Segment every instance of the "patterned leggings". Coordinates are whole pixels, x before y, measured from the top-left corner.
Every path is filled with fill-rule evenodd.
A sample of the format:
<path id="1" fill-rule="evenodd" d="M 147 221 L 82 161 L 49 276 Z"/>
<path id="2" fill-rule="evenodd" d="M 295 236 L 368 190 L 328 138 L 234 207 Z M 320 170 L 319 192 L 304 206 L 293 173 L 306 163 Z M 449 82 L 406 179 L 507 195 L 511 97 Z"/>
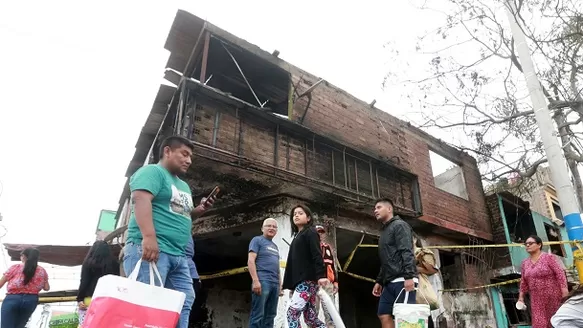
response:
<path id="1" fill-rule="evenodd" d="M 318 287 L 316 282 L 308 281 L 303 281 L 297 285 L 293 293 L 287 313 L 287 320 L 290 328 L 300 328 L 300 316 L 303 312 L 305 323 L 311 328 L 326 328 L 326 325 L 318 319 L 317 315 L 318 313 L 316 309 L 316 295 Z"/>

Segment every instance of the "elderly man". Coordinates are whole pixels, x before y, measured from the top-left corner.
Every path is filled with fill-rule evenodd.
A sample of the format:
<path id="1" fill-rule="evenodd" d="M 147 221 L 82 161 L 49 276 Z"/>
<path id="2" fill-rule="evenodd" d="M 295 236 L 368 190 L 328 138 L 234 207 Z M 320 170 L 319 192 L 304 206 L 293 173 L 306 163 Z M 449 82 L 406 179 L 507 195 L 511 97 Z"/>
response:
<path id="1" fill-rule="evenodd" d="M 280 257 L 278 247 L 272 240 L 277 233 L 278 225 L 276 220 L 272 218 L 267 218 L 263 223 L 261 231 L 263 235 L 254 237 L 250 242 L 248 254 L 248 266 L 252 281 L 252 307 L 250 317 L 249 328 L 273 328 L 274 324 L 274 320 L 277 312 L 278 299 L 281 294 L 281 284 L 279 264 Z"/>

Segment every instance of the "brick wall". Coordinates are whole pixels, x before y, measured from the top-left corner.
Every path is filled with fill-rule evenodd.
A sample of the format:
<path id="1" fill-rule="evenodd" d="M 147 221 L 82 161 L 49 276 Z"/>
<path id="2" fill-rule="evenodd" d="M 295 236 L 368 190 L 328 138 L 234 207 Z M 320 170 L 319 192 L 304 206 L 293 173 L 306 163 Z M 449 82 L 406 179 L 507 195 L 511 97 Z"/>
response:
<path id="1" fill-rule="evenodd" d="M 500 209 L 497 194 L 489 195 L 486 199 L 488 208 L 490 212 L 492 229 L 493 239 L 494 244 L 504 244 L 508 243 L 507 241 L 502 217 L 501 212 L 504 209 Z M 495 248 L 494 250 L 496 255 L 495 268 L 501 268 L 513 265 L 512 264 L 511 259 L 508 248 Z"/>
<path id="2" fill-rule="evenodd" d="M 304 135 L 291 128 L 276 124 L 264 118 L 259 117 L 244 109 L 237 110 L 227 105 L 212 101 L 200 96 L 196 96 L 197 104 L 189 104 L 188 118 L 193 115 L 190 111 L 194 107 L 194 127 L 191 139 L 197 142 L 244 158 L 233 163 L 275 175 L 278 169 L 293 173 L 297 176 L 305 176 L 319 181 L 328 186 L 338 187 L 334 192 L 356 198 L 362 195 L 375 200 L 380 195 L 391 197 L 400 208 L 412 212 L 414 209 L 412 197 L 412 178 L 379 161 L 369 158 L 357 151 L 361 149 L 351 145 L 355 150 L 331 142 L 311 133 Z M 202 155 L 217 158 L 207 150 Z M 346 162 L 346 171 L 343 169 Z"/>
<path id="3" fill-rule="evenodd" d="M 312 129 L 337 140 L 347 145 L 375 155 L 381 159 L 390 161 L 414 174 L 418 175 L 423 208 L 423 214 L 445 220 L 467 228 L 488 234 L 492 231 L 487 210 L 479 171 L 475 159 L 468 155 L 442 144 L 436 139 L 402 121 L 351 96 L 344 91 L 325 82 L 313 89 L 311 102 L 303 124 Z M 429 154 L 430 149 L 442 155 L 462 167 L 468 194 L 468 200 L 450 194 L 435 187 Z M 297 90 L 301 93 L 319 80 L 306 72 L 292 68 L 292 81 Z M 295 102 L 292 119 L 298 121 L 304 114 L 308 99 L 304 97 Z"/>

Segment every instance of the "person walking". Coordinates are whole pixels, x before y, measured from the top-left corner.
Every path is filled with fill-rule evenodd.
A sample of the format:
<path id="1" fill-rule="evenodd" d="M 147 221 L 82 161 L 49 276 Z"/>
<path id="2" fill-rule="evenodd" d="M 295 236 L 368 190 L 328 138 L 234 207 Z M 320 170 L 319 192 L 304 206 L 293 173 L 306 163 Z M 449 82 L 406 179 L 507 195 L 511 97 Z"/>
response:
<path id="1" fill-rule="evenodd" d="M 155 262 L 165 287 L 184 293 L 186 297 L 176 328 L 187 328 L 191 309 L 195 298 L 191 275 L 185 253 L 186 247 L 191 237 L 192 219 L 200 216 L 212 206 L 214 199 L 203 199 L 198 207 L 194 207 L 190 186 L 177 176 L 187 173 L 191 164 L 194 146 L 188 139 L 178 136 L 171 136 L 161 142 L 159 163 L 144 166 L 131 176 L 129 184 L 131 193 L 132 212 L 128 226 L 128 235 L 124 253 L 123 268 L 126 274 L 131 274 L 140 258 L 144 260 L 139 269 L 137 280 L 144 283 L 149 283 L 149 262 Z"/>
<path id="2" fill-rule="evenodd" d="M 280 269 L 279 262 L 280 258 L 279 249 L 272 239 L 277 235 L 278 226 L 277 221 L 271 217 L 264 220 L 261 230 L 263 235 L 254 237 L 249 244 L 248 257 L 248 266 L 250 275 L 252 279 L 252 306 L 250 316 L 249 328 L 273 328 L 281 289 Z"/>
<path id="3" fill-rule="evenodd" d="M 20 259 L 22 263 L 11 266 L 0 279 L 0 289 L 8 282 L 6 296 L 3 301 L 0 312 L 1 314 L 1 328 L 24 328 L 38 305 L 39 296 L 38 295 L 41 290 L 49 291 L 50 287 L 46 270 L 37 264 L 40 256 L 38 249 L 28 248 L 21 253 Z"/>
<path id="4" fill-rule="evenodd" d="M 524 303 L 524 298 L 527 293 L 530 295 L 530 306 L 532 322 L 532 328 L 552 328 L 551 322 L 551 318 L 557 311 L 561 304 L 561 299 L 568 295 L 567 281 L 565 273 L 559 264 L 557 259 L 554 255 L 542 252 L 543 243 L 540 237 L 533 235 L 527 238 L 524 244 L 529 257 L 522 262 L 521 269 L 521 277 L 519 297 L 517 308 L 521 308 Z"/>
<path id="5" fill-rule="evenodd" d="M 104 241 L 97 241 L 92 245 L 84 260 L 81 269 L 81 277 L 77 295 L 79 321 L 79 325 L 82 325 L 85 318 L 87 309 L 89 306 L 98 281 L 101 277 L 109 274 L 116 275 L 120 274 L 119 264 L 113 255 L 109 245 Z"/>
<path id="6" fill-rule="evenodd" d="M 319 237 L 313 225 L 314 224 L 311 211 L 306 205 L 297 205 L 291 209 L 290 217 L 293 240 L 290 246 L 286 266 L 283 283 L 283 289 L 293 290 L 289 307 L 287 311 L 287 317 L 289 328 L 300 328 L 300 316 L 303 312 L 305 323 L 311 328 L 326 328 L 325 324 L 318 319 L 316 307 L 316 294 L 319 286 L 325 288 L 330 282 L 326 277 L 326 272 L 321 251 Z"/>
<path id="7" fill-rule="evenodd" d="M 408 302 L 409 299 L 415 300 L 416 296 L 415 288 L 418 282 L 416 264 L 413 247 L 412 228 L 398 216 L 394 216 L 394 204 L 390 199 L 384 198 L 377 201 L 375 205 L 374 214 L 376 219 L 382 223 L 382 228 L 379 240 L 378 249 L 381 267 L 372 292 L 373 295 L 380 298 L 377 312 L 382 328 L 395 328 L 394 322 L 393 307 L 395 302 Z M 405 293 L 400 293 L 403 289 L 409 293 L 409 298 L 405 300 Z"/>
<path id="8" fill-rule="evenodd" d="M 429 249 L 424 249 L 421 241 L 416 233 L 413 233 L 414 251 L 419 282 L 418 286 L 417 303 L 422 304 L 429 303 L 430 309 L 435 311 L 439 306 L 437 296 L 428 278 L 429 277 L 439 272 L 435 265 L 436 265 L 436 261 L 434 253 Z M 434 328 L 433 318 L 429 315 L 428 322 L 428 328 Z"/>
<path id="9" fill-rule="evenodd" d="M 335 302 L 335 296 L 338 291 L 338 277 L 333 252 L 329 243 L 325 227 L 318 225 L 315 227 L 320 239 L 320 245 L 324 263 L 326 270 L 326 276 L 331 283 L 322 288 L 328 294 L 333 302 Z M 323 301 L 318 299 L 319 309 L 323 309 L 326 326 L 329 328 L 334 328 L 335 326 L 331 316 Z"/>
<path id="10" fill-rule="evenodd" d="M 572 290 L 563 300 L 563 303 L 551 319 L 551 323 L 554 328 L 564 328 L 583 327 L 583 285 L 579 285 L 576 289 Z"/>

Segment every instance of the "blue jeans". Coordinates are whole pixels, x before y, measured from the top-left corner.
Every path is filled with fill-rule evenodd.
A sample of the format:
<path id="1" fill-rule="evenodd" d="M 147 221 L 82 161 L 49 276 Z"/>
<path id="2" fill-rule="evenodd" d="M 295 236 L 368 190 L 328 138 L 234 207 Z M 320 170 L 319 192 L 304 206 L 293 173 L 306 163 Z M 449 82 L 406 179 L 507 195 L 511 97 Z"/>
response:
<path id="1" fill-rule="evenodd" d="M 274 328 L 274 320 L 277 313 L 280 286 L 279 283 L 269 282 L 261 282 L 261 295 L 252 294 L 252 307 L 250 315 L 250 323 L 249 328 Z"/>
<path id="2" fill-rule="evenodd" d="M 191 308 L 194 302 L 195 296 L 186 256 L 175 256 L 160 252 L 159 258 L 156 264 L 161 277 L 164 282 L 164 287 L 170 289 L 182 292 L 186 294 L 185 302 L 181 311 L 179 320 L 176 328 L 188 328 L 189 319 Z M 129 241 L 124 248 L 124 252 L 123 265 L 126 276 L 129 276 L 134 269 L 138 261 L 142 256 L 142 246 Z M 143 261 L 139 270 L 137 280 L 144 283 L 149 283 L 149 262 Z"/>
<path id="3" fill-rule="evenodd" d="M 24 328 L 26 324 L 38 305 L 38 295 L 26 294 L 8 294 L 2 303 L 1 310 L 1 328 Z"/>

